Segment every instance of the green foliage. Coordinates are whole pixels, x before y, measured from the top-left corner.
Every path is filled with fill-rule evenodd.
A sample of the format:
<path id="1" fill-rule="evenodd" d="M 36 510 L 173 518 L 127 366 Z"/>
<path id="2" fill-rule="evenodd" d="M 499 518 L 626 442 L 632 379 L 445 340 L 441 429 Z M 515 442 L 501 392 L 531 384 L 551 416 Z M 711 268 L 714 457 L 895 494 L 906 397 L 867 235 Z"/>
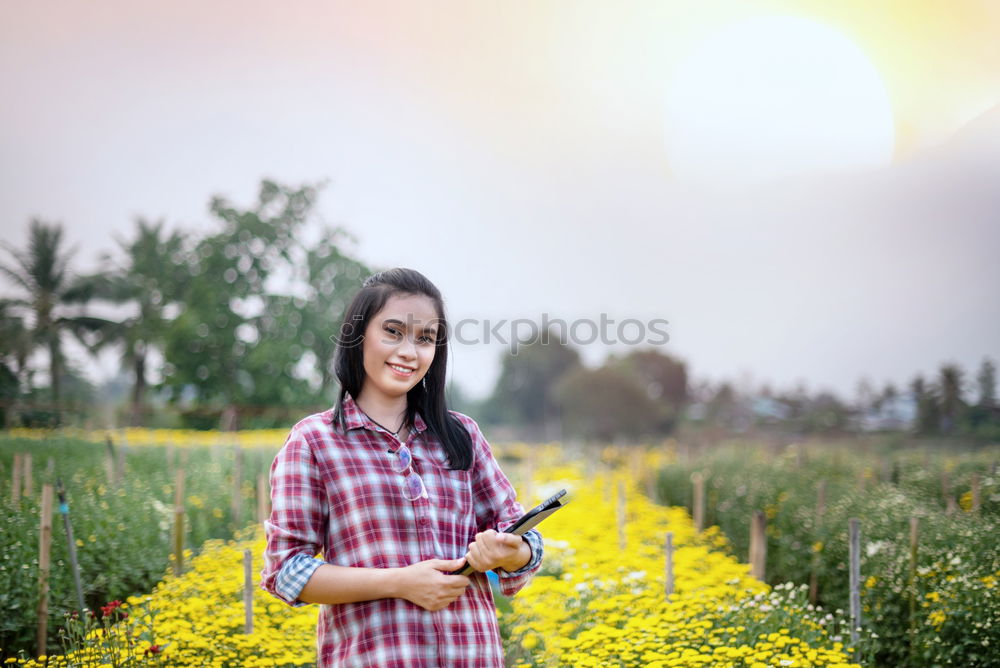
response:
<path id="1" fill-rule="evenodd" d="M 318 191 L 313 186 L 293 189 L 264 180 L 255 208 L 241 211 L 219 197 L 213 201 L 211 209 L 223 229 L 200 239 L 186 257 L 188 277 L 182 300 L 184 308 L 165 333 L 166 363 L 163 386 L 174 401 L 193 403 L 200 408 L 214 407 L 220 412 L 224 406 L 303 405 L 330 400 L 332 377 L 329 369 L 334 349 L 329 337 L 334 333 L 349 299 L 369 270 L 339 250 L 346 236 L 337 230 L 323 229 L 317 242 L 308 246 L 300 240 Z M 282 282 L 282 292 L 270 286 Z"/>
<path id="2" fill-rule="evenodd" d="M 174 479 L 166 447 L 139 447 L 126 450 L 124 477 L 119 485 L 108 481 L 105 445 L 57 437 L 44 442 L 0 437 L 0 501 L 6 506 L 4 523 L 0 524 L 0 628 L 0 651 L 11 653 L 24 648 L 33 652 L 37 604 L 40 495 L 41 484 L 61 477 L 65 486 L 86 604 L 91 611 L 112 600 L 149 591 L 168 569 L 174 522 Z M 244 450 L 243 477 L 241 488 L 241 523 L 235 524 L 232 510 L 234 450 L 224 446 L 174 450 L 173 467 L 185 457 L 185 546 L 198 547 L 211 538 L 227 539 L 254 520 L 256 474 L 265 473 L 280 443 L 276 443 L 273 450 Z M 59 630 L 64 624 L 64 615 L 76 609 L 76 597 L 62 517 L 56 510 L 53 517 L 49 618 L 49 650 L 59 649 Z M 33 497 L 22 499 L 17 510 L 10 512 L 12 455 L 17 452 L 32 452 L 35 471 Z M 51 474 L 43 472 L 50 457 L 54 468 Z"/>
<path id="3" fill-rule="evenodd" d="M 878 665 L 936 666 L 941 665 L 987 666 L 1000 640 L 1000 588 L 989 584 L 1000 577 L 1000 480 L 993 469 L 1000 454 L 997 448 L 959 455 L 909 449 L 876 454 L 848 445 L 785 450 L 780 456 L 747 444 L 731 444 L 661 471 L 657 489 L 663 502 L 691 506 L 691 474 L 697 470 L 706 476 L 706 520 L 724 530 L 738 556 L 748 555 L 749 520 L 754 510 L 763 510 L 767 517 L 767 571 L 769 582 L 808 583 L 813 573 L 818 581 L 819 603 L 828 609 L 848 609 L 848 519 L 861 519 L 864 626 L 877 634 L 875 656 Z M 919 517 L 919 542 L 915 575 L 910 571 L 910 517 Z M 981 509 L 978 514 L 970 513 L 973 475 L 980 480 Z M 817 491 L 821 480 L 825 486 L 825 512 L 817 519 Z M 942 487 L 957 501 L 957 509 L 948 514 Z M 916 612 L 910 615 L 911 597 Z"/>

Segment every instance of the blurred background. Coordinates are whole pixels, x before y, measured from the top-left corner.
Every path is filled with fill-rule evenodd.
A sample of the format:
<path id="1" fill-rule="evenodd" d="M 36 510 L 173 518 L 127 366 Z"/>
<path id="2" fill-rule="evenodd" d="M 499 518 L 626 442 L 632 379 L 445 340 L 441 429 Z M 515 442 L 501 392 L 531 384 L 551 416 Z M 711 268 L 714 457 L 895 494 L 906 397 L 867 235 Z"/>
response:
<path id="1" fill-rule="evenodd" d="M 330 340 L 346 302 L 369 272 L 394 266 L 418 268 L 442 289 L 452 322 L 531 322 L 668 321 L 666 341 L 630 344 L 619 335 L 587 344 L 546 336 L 452 342 L 450 366 L 452 403 L 503 434 L 537 438 L 633 439 L 687 428 L 802 433 L 896 431 L 997 439 L 996 361 L 1000 356 L 999 262 L 1000 238 L 1000 9 L 991 2 L 822 1 L 637 1 L 623 3 L 308 2 L 34 3 L 0 7 L 1 240 L 0 257 L 0 413 L 5 426 L 54 424 L 222 427 L 285 426 L 334 398 Z"/>

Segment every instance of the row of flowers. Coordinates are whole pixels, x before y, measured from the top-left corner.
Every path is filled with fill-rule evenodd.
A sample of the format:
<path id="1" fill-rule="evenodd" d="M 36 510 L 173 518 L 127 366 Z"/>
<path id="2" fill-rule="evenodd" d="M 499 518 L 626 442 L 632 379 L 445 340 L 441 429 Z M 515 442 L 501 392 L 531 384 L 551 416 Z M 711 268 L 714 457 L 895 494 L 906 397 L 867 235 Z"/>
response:
<path id="1" fill-rule="evenodd" d="M 508 658 L 521 667 L 558 665 L 579 666 L 854 666 L 844 639 L 845 621 L 808 605 L 803 589 L 782 586 L 772 589 L 750 577 L 748 567 L 726 554 L 726 539 L 714 528 L 698 535 L 684 509 L 655 506 L 640 491 L 633 478 L 621 471 L 586 475 L 579 469 L 547 465 L 540 458 L 535 466 L 537 497 L 564 486 L 570 490 L 571 504 L 542 526 L 547 546 L 545 568 L 521 594 L 498 605 Z M 260 572 L 263 538 L 258 531 L 227 542 L 210 540 L 182 577 L 166 576 L 150 595 L 108 605 L 95 620 L 68 620 L 70 650 L 66 654 L 17 662 L 24 666 L 121 665 L 148 663 L 175 666 L 297 666 L 314 664 L 315 607 L 290 608 L 253 586 L 253 631 L 246 633 L 242 575 L 245 549 L 252 551 L 254 575 Z M 672 532 L 674 594 L 665 594 L 664 537 Z M 618 526 L 620 516 L 626 522 L 620 537 Z"/>

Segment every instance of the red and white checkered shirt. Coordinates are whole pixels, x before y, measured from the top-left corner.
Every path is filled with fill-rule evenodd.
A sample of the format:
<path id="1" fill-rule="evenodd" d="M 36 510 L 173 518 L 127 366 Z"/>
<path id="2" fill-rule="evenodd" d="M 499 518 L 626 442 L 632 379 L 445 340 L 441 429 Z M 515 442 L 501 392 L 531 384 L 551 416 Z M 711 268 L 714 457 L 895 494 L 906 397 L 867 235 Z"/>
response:
<path id="1" fill-rule="evenodd" d="M 308 417 L 294 426 L 271 468 L 272 512 L 266 524 L 267 542 L 261 587 L 291 605 L 304 605 L 297 597 L 315 569 L 325 562 L 349 567 L 398 568 L 429 559 L 456 559 L 464 556 L 476 533 L 491 528 L 503 531 L 524 512 L 511 485 L 499 467 L 475 420 L 454 412 L 472 436 L 474 459 L 469 471 L 449 470 L 443 447 L 418 414 L 406 443 L 413 455 L 413 469 L 423 479 L 429 497 L 410 501 L 404 497 L 404 475 L 394 470 L 399 442 L 360 410 L 349 395 L 343 402 L 343 431 L 333 424 L 333 409 Z M 318 665 L 362 667 L 502 667 L 504 662 L 492 593 L 486 575 L 477 572 L 463 595 L 447 607 L 432 613 L 404 599 L 386 598 L 351 604 L 321 605 L 318 624 Z M 542 537 L 534 530 L 525 535 L 533 555 L 528 564 L 516 573 L 498 572 L 501 591 L 509 597 L 525 586 L 541 565 Z"/>

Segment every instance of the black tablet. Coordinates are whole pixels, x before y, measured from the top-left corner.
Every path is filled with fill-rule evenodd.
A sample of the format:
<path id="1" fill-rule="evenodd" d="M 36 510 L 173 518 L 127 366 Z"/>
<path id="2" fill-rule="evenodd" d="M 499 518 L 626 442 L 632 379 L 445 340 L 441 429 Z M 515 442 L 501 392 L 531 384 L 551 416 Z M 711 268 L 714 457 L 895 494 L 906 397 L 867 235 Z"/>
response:
<path id="1" fill-rule="evenodd" d="M 558 492 L 540 504 L 528 511 L 510 527 L 506 529 L 503 533 L 512 533 L 518 535 L 522 535 L 536 526 L 542 521 L 567 504 L 563 499 L 567 491 L 563 489 Z M 467 564 L 461 568 L 449 574 L 456 575 L 468 575 L 474 572 L 474 568 Z"/>

